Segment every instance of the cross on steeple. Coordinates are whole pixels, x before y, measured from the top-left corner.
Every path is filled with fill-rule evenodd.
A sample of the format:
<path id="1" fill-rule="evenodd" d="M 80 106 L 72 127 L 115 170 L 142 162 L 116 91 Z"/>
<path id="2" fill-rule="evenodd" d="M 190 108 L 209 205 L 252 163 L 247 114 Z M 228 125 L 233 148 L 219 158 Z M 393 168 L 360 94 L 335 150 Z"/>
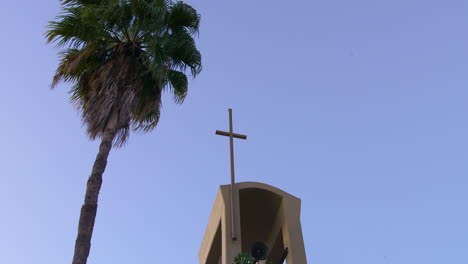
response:
<path id="1" fill-rule="evenodd" d="M 232 240 L 237 240 L 238 237 L 237 232 L 237 225 L 236 221 L 237 219 L 236 214 L 237 208 L 235 208 L 237 204 L 234 201 L 235 185 L 234 187 L 235 182 L 234 161 L 234 138 L 247 139 L 247 135 L 238 134 L 233 132 L 232 109 L 228 109 L 229 115 L 229 132 L 227 132 L 216 130 L 216 135 L 228 136 L 230 139 L 230 156 L 231 178 L 231 206 L 232 228 Z"/>

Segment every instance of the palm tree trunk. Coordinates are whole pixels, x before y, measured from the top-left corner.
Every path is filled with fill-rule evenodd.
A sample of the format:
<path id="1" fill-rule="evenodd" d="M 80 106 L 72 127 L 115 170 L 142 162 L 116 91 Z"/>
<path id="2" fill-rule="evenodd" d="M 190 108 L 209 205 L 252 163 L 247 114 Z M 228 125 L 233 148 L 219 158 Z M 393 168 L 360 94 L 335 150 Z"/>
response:
<path id="1" fill-rule="evenodd" d="M 86 264 L 91 245 L 91 239 L 93 231 L 97 210 L 98 197 L 102 182 L 102 174 L 103 174 L 107 164 L 107 159 L 111 149 L 113 140 L 116 134 L 116 129 L 108 127 L 102 136 L 101 142 L 97 156 L 95 160 L 91 175 L 88 180 L 87 185 L 84 203 L 81 208 L 81 210 L 78 228 L 78 233 L 75 245 L 74 257 L 72 263 L 75 264 Z"/>

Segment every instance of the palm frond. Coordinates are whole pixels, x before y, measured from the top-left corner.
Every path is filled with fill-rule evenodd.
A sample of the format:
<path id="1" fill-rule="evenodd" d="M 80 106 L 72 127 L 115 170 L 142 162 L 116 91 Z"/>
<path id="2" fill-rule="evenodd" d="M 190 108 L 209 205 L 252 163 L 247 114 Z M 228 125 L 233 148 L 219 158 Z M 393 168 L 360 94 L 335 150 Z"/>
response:
<path id="1" fill-rule="evenodd" d="M 146 132 L 156 127 L 159 121 L 161 104 L 162 85 L 159 80 L 155 79 L 152 74 L 148 73 L 141 77 L 142 83 L 142 91 L 140 95 L 138 104 L 134 112 L 133 124 L 132 126 L 135 131 L 141 130 Z"/>
<path id="2" fill-rule="evenodd" d="M 201 18 L 194 8 L 178 0 L 171 8 L 170 15 L 168 19 L 168 25 L 173 31 L 177 31 L 184 28 L 190 32 L 191 34 L 198 33 Z"/>
<path id="3" fill-rule="evenodd" d="M 186 75 L 182 72 L 177 71 L 173 70 L 169 70 L 168 75 L 168 79 L 173 90 L 174 100 L 175 102 L 179 104 L 183 103 L 188 91 L 188 80 Z"/>
<path id="4" fill-rule="evenodd" d="M 68 45 L 74 48 L 79 48 L 80 46 L 88 41 L 95 39 L 98 35 L 95 25 L 94 27 L 89 21 L 84 23 L 83 19 L 85 8 L 81 7 L 73 7 L 69 8 L 65 8 L 65 14 L 56 18 L 60 21 L 50 21 L 48 26 L 47 26 L 49 30 L 45 32 L 47 43 L 55 42 L 57 47 Z"/>
<path id="5" fill-rule="evenodd" d="M 64 6 L 75 6 L 92 5 L 97 5 L 101 4 L 102 0 L 61 0 L 61 1 Z"/>
<path id="6" fill-rule="evenodd" d="M 192 75 L 196 76 L 201 70 L 201 55 L 192 36 L 199 31 L 200 17 L 196 10 L 182 2 L 174 2 L 170 0 L 62 0 L 63 13 L 49 24 L 45 36 L 48 43 L 54 43 L 59 47 L 67 47 L 60 55 L 60 62 L 52 82 L 52 88 L 62 81 L 73 83 L 70 92 L 72 102 L 82 114 L 82 118 L 87 127 L 88 136 L 92 139 L 102 136 L 112 115 L 118 114 L 115 145 L 122 146 L 128 137 L 130 129 L 144 132 L 155 128 L 159 121 L 161 104 L 161 93 L 167 88 L 172 92 L 176 103 L 182 103 L 188 93 L 188 80 L 185 70 L 190 69 Z"/>
<path id="7" fill-rule="evenodd" d="M 98 41 L 90 43 L 81 49 L 68 49 L 60 53 L 61 59 L 55 75 L 54 76 L 51 86 L 53 89 L 60 81 L 73 82 L 78 82 L 81 77 L 85 74 L 94 72 L 101 64 L 105 62 L 107 54 L 105 49 L 101 47 L 102 42 Z"/>
<path id="8" fill-rule="evenodd" d="M 164 44 L 164 49 L 171 58 L 173 67 L 180 70 L 185 71 L 187 67 L 189 67 L 193 76 L 195 76 L 200 72 L 202 68 L 201 59 L 201 53 L 197 50 L 195 42 L 191 35 L 185 30 L 179 30 L 174 32 L 169 36 Z"/>

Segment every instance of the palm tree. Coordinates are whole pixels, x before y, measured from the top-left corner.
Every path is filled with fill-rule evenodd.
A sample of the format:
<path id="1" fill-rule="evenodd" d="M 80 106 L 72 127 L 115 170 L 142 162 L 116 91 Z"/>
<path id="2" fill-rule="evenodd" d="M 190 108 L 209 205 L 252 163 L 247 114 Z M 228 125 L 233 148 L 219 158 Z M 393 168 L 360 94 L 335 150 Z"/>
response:
<path id="1" fill-rule="evenodd" d="M 187 94 L 188 86 L 187 69 L 195 77 L 201 70 L 201 53 L 197 50 L 193 36 L 198 33 L 200 17 L 194 8 L 182 2 L 174 2 L 170 0 L 61 0 L 62 14 L 53 21 L 49 22 L 46 34 L 47 42 L 66 48 L 61 54 L 61 59 L 52 82 L 52 88 L 62 81 L 73 83 L 71 90 L 71 100 L 82 114 L 82 119 L 87 128 L 87 133 L 91 139 L 101 138 L 100 147 L 87 183 L 85 198 L 81 210 L 73 260 L 72 264 L 85 264 L 89 255 L 91 240 L 97 209 L 98 197 L 102 182 L 102 175 L 106 167 L 108 156 L 112 146 L 120 147 L 127 141 L 130 130 L 146 132 L 152 130 L 157 124 L 160 116 L 161 94 L 164 89 L 172 92 L 176 103 L 182 103 Z"/>

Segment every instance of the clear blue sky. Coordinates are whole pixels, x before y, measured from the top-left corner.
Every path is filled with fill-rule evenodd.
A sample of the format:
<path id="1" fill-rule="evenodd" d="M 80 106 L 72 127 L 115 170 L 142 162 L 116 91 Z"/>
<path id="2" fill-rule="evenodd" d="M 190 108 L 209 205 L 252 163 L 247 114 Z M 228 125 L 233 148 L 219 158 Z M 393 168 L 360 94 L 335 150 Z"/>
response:
<path id="1" fill-rule="evenodd" d="M 249 135 L 248 140 L 235 143 L 238 181 L 260 181 L 276 186 L 301 198 L 303 229 L 309 263 L 322 264 L 467 264 L 468 257 L 468 2 L 464 0 L 338 0 L 292 1 L 242 0 L 238 1 L 190 0 L 203 17 L 198 45 L 203 54 L 204 70 L 191 84 L 188 98 L 182 106 L 174 105 L 166 95 L 160 124 L 153 133 L 142 135 L 132 134 L 126 147 L 112 152 L 105 174 L 89 264 L 168 263 L 197 263 L 197 253 L 218 186 L 229 182 L 228 140 L 213 134 L 216 129 L 227 129 L 227 107 L 234 108 L 235 130 Z M 71 262 L 78 218 L 87 179 L 97 151 L 97 143 L 88 140 L 78 114 L 68 102 L 68 83 L 50 92 L 49 85 L 57 63 L 57 49 L 46 45 L 43 37 L 44 27 L 59 12 L 58 1 L 4 1 L 0 10 L 1 39 L 0 46 L 0 119 L 2 123 L 0 134 L 0 264 L 62 264 Z"/>

